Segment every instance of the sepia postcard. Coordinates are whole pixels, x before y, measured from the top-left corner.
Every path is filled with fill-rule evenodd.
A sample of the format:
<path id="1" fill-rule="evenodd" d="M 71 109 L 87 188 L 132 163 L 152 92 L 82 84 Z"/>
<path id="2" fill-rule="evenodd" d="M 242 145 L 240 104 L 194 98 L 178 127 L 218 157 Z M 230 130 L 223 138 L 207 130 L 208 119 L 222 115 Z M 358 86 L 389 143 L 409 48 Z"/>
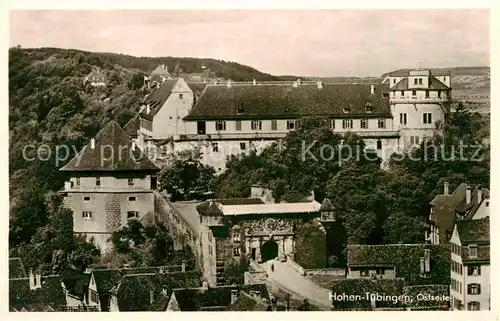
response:
<path id="1" fill-rule="evenodd" d="M 8 88 L 8 151 L 9 157 L 8 306 L 9 312 L 252 311 L 492 311 L 491 299 L 490 242 L 490 11 L 485 9 L 279 10 L 18 10 L 9 11 Z"/>

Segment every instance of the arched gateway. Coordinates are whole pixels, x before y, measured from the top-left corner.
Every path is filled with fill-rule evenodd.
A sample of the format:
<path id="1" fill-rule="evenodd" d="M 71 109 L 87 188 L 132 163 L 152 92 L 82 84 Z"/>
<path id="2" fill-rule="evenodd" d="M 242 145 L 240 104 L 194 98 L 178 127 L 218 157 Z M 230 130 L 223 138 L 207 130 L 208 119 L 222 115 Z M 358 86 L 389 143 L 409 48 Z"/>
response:
<path id="1" fill-rule="evenodd" d="M 261 258 L 263 262 L 274 259 L 279 256 L 278 255 L 278 244 L 273 240 L 269 240 L 262 245 L 261 250 Z"/>

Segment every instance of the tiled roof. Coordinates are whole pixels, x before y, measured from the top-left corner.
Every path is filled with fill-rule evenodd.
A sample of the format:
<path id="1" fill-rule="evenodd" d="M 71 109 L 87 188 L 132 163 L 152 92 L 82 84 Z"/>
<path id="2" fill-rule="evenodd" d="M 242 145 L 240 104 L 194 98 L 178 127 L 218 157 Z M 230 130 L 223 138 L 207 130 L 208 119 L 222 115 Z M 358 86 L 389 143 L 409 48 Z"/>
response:
<path id="1" fill-rule="evenodd" d="M 249 284 L 247 285 L 221 286 L 205 289 L 201 288 L 181 289 L 175 289 L 174 291 L 177 302 L 181 311 L 197 311 L 206 310 L 212 307 L 216 307 L 218 310 L 221 307 L 228 307 L 231 303 L 231 294 L 232 290 L 238 291 L 238 293 L 242 291 L 250 295 L 257 292 L 263 301 L 271 302 L 267 288 L 265 284 Z"/>
<path id="2" fill-rule="evenodd" d="M 196 272 L 188 272 L 184 273 L 170 273 L 166 274 L 150 273 L 125 275 L 117 287 L 112 290 L 112 293 L 117 296 L 119 309 L 121 311 L 144 311 L 151 306 L 150 297 L 150 292 L 153 291 L 155 299 L 161 294 L 162 290 L 166 290 L 168 298 L 170 297 L 174 288 L 189 287 L 198 286 L 200 282 L 200 275 Z"/>
<path id="3" fill-rule="evenodd" d="M 229 305 L 228 310 L 231 311 L 271 311 L 272 309 L 270 302 L 265 302 L 250 295 L 243 291 L 240 291 L 238 299 L 233 303 Z"/>
<path id="4" fill-rule="evenodd" d="M 489 244 L 490 240 L 490 223 L 489 218 L 482 218 L 484 219 L 472 220 L 457 220 L 456 225 L 457 229 L 462 245 L 471 244 Z"/>
<path id="5" fill-rule="evenodd" d="M 18 278 L 26 278 L 27 274 L 21 259 L 19 258 L 9 258 L 9 279 Z"/>
<path id="6" fill-rule="evenodd" d="M 392 244 L 388 245 L 348 245 L 347 250 L 347 263 L 349 267 L 364 267 L 391 266 L 395 267 L 396 277 L 400 277 L 406 280 L 408 285 L 423 284 L 445 284 L 449 281 L 450 273 L 450 265 L 451 255 L 449 245 L 421 244 Z M 430 276 L 420 277 L 420 258 L 424 256 L 424 249 L 430 249 Z"/>
<path id="7" fill-rule="evenodd" d="M 206 213 L 210 207 L 210 205 L 214 202 L 218 203 L 222 205 L 239 205 L 260 204 L 265 204 L 265 202 L 260 198 L 228 198 L 226 199 L 218 199 L 205 201 L 198 205 L 196 208 L 199 212 Z"/>
<path id="8" fill-rule="evenodd" d="M 96 285 L 97 290 L 99 293 L 104 292 L 110 292 L 112 288 L 116 286 L 122 278 L 124 274 L 122 270 L 116 269 L 114 270 L 108 269 L 106 270 L 95 270 L 92 272 Z"/>
<path id="9" fill-rule="evenodd" d="M 170 296 L 169 298 L 168 293 L 165 295 L 164 293 L 160 293 L 154 300 L 152 304 L 145 310 L 148 311 L 166 311 L 169 300 Z"/>
<path id="10" fill-rule="evenodd" d="M 172 91 L 178 80 L 176 79 L 167 79 L 159 88 L 155 88 L 144 100 L 145 104 L 149 104 L 150 108 L 150 113 L 147 115 L 153 118 L 163 105 L 170 95 Z M 142 113 L 146 113 L 144 109 Z"/>
<path id="11" fill-rule="evenodd" d="M 93 82 L 99 81 L 103 81 L 105 80 L 105 76 L 104 78 L 103 74 L 96 70 L 93 70 L 85 77 L 89 80 Z"/>
<path id="12" fill-rule="evenodd" d="M 140 119 L 139 114 L 138 114 L 134 116 L 124 127 L 125 132 L 132 138 L 137 138 L 138 134 L 138 130 L 140 129 Z"/>
<path id="13" fill-rule="evenodd" d="M 41 277 L 42 285 L 40 289 L 31 290 L 29 284 L 29 278 L 13 279 L 9 280 L 9 307 L 11 311 L 15 310 L 20 311 L 24 308 L 27 311 L 43 312 L 52 309 L 57 310 L 57 309 L 66 305 L 65 296 L 62 289 L 60 276 L 51 276 Z"/>
<path id="14" fill-rule="evenodd" d="M 462 262 L 465 263 L 489 263 L 490 261 L 490 245 L 479 245 L 477 249 L 477 256 L 473 257 L 469 256 L 470 252 L 468 247 L 463 247 L 461 248 L 461 252 Z"/>
<path id="15" fill-rule="evenodd" d="M 90 282 L 91 274 L 87 273 L 82 273 L 77 271 L 73 269 L 65 269 L 61 274 L 61 279 L 65 286 L 67 291 L 71 294 L 81 299 L 83 299 L 88 291 L 89 284 Z"/>
<path id="16" fill-rule="evenodd" d="M 413 69 L 400 69 L 389 73 L 389 76 L 392 77 L 405 77 L 409 76 L 409 71 Z M 440 69 L 434 69 L 432 70 L 431 71 L 431 75 L 434 76 L 450 76 L 452 71 Z"/>
<path id="17" fill-rule="evenodd" d="M 67 165 L 60 169 L 62 171 L 159 171 L 159 168 L 145 155 L 137 148 L 134 151 L 132 157 L 130 151 L 132 147 L 130 138 L 124 130 L 114 121 L 110 121 L 95 137 L 95 148 L 91 149 L 91 143 L 89 142 Z"/>
<path id="18" fill-rule="evenodd" d="M 187 82 L 188 87 L 194 92 L 196 96 L 200 96 L 208 84 L 203 82 Z"/>
<path id="19" fill-rule="evenodd" d="M 151 73 L 151 75 L 162 75 L 167 76 L 169 75 L 168 68 L 166 65 L 158 65 Z"/>
<path id="20" fill-rule="evenodd" d="M 461 183 L 454 191 L 451 195 L 437 195 L 430 203 L 434 208 L 434 212 L 432 215 L 432 219 L 439 228 L 439 229 L 445 233 L 440 233 L 440 243 L 447 243 L 448 241 L 446 236 L 446 232 L 449 232 L 450 236 L 453 230 L 456 219 L 456 212 L 461 213 L 467 213 L 464 218 L 467 219 L 471 219 L 477 211 L 479 207 L 485 199 L 489 198 L 489 190 L 485 188 L 481 188 L 482 194 L 481 200 L 478 203 L 478 187 L 474 185 L 471 189 L 471 202 L 466 205 L 466 196 L 467 184 Z"/>
<path id="21" fill-rule="evenodd" d="M 450 89 L 449 87 L 444 84 L 439 80 L 432 76 L 428 78 L 430 79 L 430 80 L 428 88 L 414 88 L 412 89 L 419 90 L 446 90 Z M 397 84 L 390 88 L 390 90 L 396 90 L 394 91 L 405 90 L 409 90 L 408 79 L 409 78 L 402 78 Z"/>
<path id="22" fill-rule="evenodd" d="M 383 94 L 388 92 L 388 87 L 384 85 L 375 85 L 375 94 L 371 94 L 371 85 L 341 84 L 324 84 L 321 90 L 316 84 L 303 84 L 296 87 L 289 84 L 269 84 L 264 85 L 242 84 L 236 84 L 229 87 L 225 85 L 208 85 L 192 110 L 185 120 L 210 119 L 250 119 L 297 118 L 305 116 L 323 115 L 341 117 L 391 117 L 388 97 L 384 99 Z M 365 106 L 368 102 L 374 107 L 372 113 L 366 113 Z M 349 113 L 344 113 L 344 108 L 350 109 Z"/>
<path id="23" fill-rule="evenodd" d="M 321 206 L 320 210 L 323 211 L 332 211 L 336 208 L 334 206 L 328 198 L 325 198 L 322 203 Z"/>

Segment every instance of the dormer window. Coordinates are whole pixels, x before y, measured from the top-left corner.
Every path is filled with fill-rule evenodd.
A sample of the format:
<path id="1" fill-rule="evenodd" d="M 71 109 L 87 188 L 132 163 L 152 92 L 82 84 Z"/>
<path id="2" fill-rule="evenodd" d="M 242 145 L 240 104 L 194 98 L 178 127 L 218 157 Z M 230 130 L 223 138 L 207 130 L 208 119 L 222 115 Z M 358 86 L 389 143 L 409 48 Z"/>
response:
<path id="1" fill-rule="evenodd" d="M 239 115 L 243 113 L 243 108 L 241 107 L 240 106 L 237 110 L 237 114 L 239 114 Z"/>
<path id="2" fill-rule="evenodd" d="M 371 104 L 372 103 L 367 102 L 365 105 L 365 112 L 368 113 L 372 113 L 373 109 L 373 108 Z"/>
<path id="3" fill-rule="evenodd" d="M 350 108 L 343 108 L 343 112 L 345 113 L 349 113 L 350 112 Z"/>
<path id="4" fill-rule="evenodd" d="M 469 245 L 469 257 L 472 258 L 477 258 L 477 246 L 475 245 Z"/>

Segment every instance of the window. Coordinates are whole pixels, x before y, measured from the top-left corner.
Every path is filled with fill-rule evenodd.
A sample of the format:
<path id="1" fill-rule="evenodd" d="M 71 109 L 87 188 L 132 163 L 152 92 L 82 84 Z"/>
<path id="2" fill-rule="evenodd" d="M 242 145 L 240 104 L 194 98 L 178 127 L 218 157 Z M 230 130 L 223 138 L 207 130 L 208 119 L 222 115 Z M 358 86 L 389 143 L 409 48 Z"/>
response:
<path id="1" fill-rule="evenodd" d="M 472 265 L 467 268 L 468 274 L 470 276 L 477 276 L 481 275 L 481 270 L 479 265 Z"/>
<path id="2" fill-rule="evenodd" d="M 418 79 L 416 78 L 414 78 L 414 85 L 417 85 L 418 83 Z"/>
<path id="3" fill-rule="evenodd" d="M 242 107 L 238 107 L 237 112 L 237 114 L 242 114 L 243 112 L 243 108 Z"/>
<path id="4" fill-rule="evenodd" d="M 271 130 L 277 130 L 277 120 L 271 120 Z"/>
<path id="5" fill-rule="evenodd" d="M 208 235 L 208 241 L 211 242 L 212 242 L 212 234 L 209 230 Z"/>
<path id="6" fill-rule="evenodd" d="M 360 275 L 363 276 L 369 276 L 369 269 L 361 269 L 360 271 Z"/>
<path id="7" fill-rule="evenodd" d="M 91 197 L 90 196 L 87 196 L 83 197 L 83 200 L 86 201 L 90 201 L 91 199 Z"/>
<path id="8" fill-rule="evenodd" d="M 100 177 L 96 177 L 96 186 L 100 186 L 101 184 Z"/>
<path id="9" fill-rule="evenodd" d="M 389 96 L 389 94 L 388 93 L 384 93 L 382 94 L 383 98 L 388 98 Z"/>
<path id="10" fill-rule="evenodd" d="M 469 257 L 474 258 L 478 257 L 477 256 L 477 246 L 469 246 Z"/>
<path id="11" fill-rule="evenodd" d="M 383 141 L 379 140 L 377 142 L 377 150 L 381 150 L 382 148 L 382 142 Z"/>
<path id="12" fill-rule="evenodd" d="M 393 79 L 393 84 L 396 84 L 396 79 Z"/>
<path id="13" fill-rule="evenodd" d="M 407 113 L 400 113 L 400 124 L 405 125 L 407 124 Z"/>
<path id="14" fill-rule="evenodd" d="M 377 275 L 384 275 L 385 273 L 385 269 L 381 268 L 379 269 L 377 269 L 376 272 Z"/>
<path id="15" fill-rule="evenodd" d="M 331 129 L 335 129 L 335 119 L 331 119 L 330 121 L 329 128 Z"/>
<path id="16" fill-rule="evenodd" d="M 486 201 L 485 204 L 486 207 L 489 207 L 490 202 L 488 201 Z"/>
<path id="17" fill-rule="evenodd" d="M 419 145 L 420 143 L 420 137 L 418 136 L 410 136 L 410 144 L 413 145 Z"/>
<path id="18" fill-rule="evenodd" d="M 345 113 L 349 113 L 350 112 L 350 108 L 343 108 L 343 112 Z"/>
<path id="19" fill-rule="evenodd" d="M 416 97 L 417 93 L 416 90 L 412 90 L 412 96 Z"/>
<path id="20" fill-rule="evenodd" d="M 432 124 L 432 113 L 424 113 L 423 116 L 423 123 L 426 124 Z"/>
<path id="21" fill-rule="evenodd" d="M 473 311 L 479 311 L 480 309 L 480 303 L 478 302 L 472 301 L 467 304 L 468 305 L 468 309 L 466 310 Z"/>
<path id="22" fill-rule="evenodd" d="M 130 196 L 129 198 L 128 196 L 128 201 L 136 201 L 136 197 L 134 196 Z"/>
<path id="23" fill-rule="evenodd" d="M 213 152 L 218 152 L 218 144 L 217 142 L 213 142 L 212 144 L 212 148 Z"/>
<path id="24" fill-rule="evenodd" d="M 133 186 L 134 185 L 134 181 L 133 178 L 128 178 L 128 184 L 129 186 Z"/>
<path id="25" fill-rule="evenodd" d="M 429 98 L 429 94 L 430 94 L 428 90 L 426 90 L 425 93 L 425 97 L 428 98 Z"/>
<path id="26" fill-rule="evenodd" d="M 366 119 L 361 119 L 360 123 L 361 127 L 361 128 L 366 129 L 368 128 L 368 120 Z"/>
<path id="27" fill-rule="evenodd" d="M 246 143 L 240 143 L 240 149 L 242 150 L 246 150 Z"/>
<path id="28" fill-rule="evenodd" d="M 344 119 L 343 122 L 343 128 L 346 129 L 352 129 L 353 127 L 353 120 L 348 119 Z"/>
<path id="29" fill-rule="evenodd" d="M 419 78 L 418 80 L 418 84 L 421 85 L 423 84 L 423 82 L 422 78 Z"/>
<path id="30" fill-rule="evenodd" d="M 181 93 L 179 93 L 179 99 L 183 99 L 183 94 Z"/>
<path id="31" fill-rule="evenodd" d="M 224 121 L 216 121 L 215 126 L 216 126 L 216 130 L 218 131 L 222 131 L 226 130 L 226 122 Z"/>
<path id="32" fill-rule="evenodd" d="M 475 283 L 469 284 L 468 283 L 467 290 L 467 294 L 472 295 L 478 295 L 482 292 L 481 291 L 480 287 L 481 288 L 480 284 Z"/>
<path id="33" fill-rule="evenodd" d="M 288 130 L 292 130 L 295 129 L 295 120 L 288 120 L 287 123 L 287 128 Z"/>
<path id="34" fill-rule="evenodd" d="M 236 120 L 235 124 L 235 128 L 237 131 L 241 131 L 241 124 L 242 124 L 241 120 Z"/>
<path id="35" fill-rule="evenodd" d="M 401 97 L 404 97 L 405 93 L 404 95 L 404 91 L 401 91 Z"/>
<path id="36" fill-rule="evenodd" d="M 76 185 L 79 186 L 80 186 L 80 179 L 78 176 L 76 179 Z"/>
<path id="37" fill-rule="evenodd" d="M 240 256 L 240 248 L 238 247 L 234 247 L 233 250 L 233 254 L 236 258 L 236 256 Z"/>
<path id="38" fill-rule="evenodd" d="M 386 126 L 386 124 L 385 119 L 378 119 L 378 128 L 385 128 Z"/>
<path id="39" fill-rule="evenodd" d="M 446 77 L 443 77 L 443 81 L 446 81 Z"/>
<path id="40" fill-rule="evenodd" d="M 262 122 L 263 121 L 257 120 L 251 122 L 251 129 L 254 130 L 262 130 Z"/>
<path id="41" fill-rule="evenodd" d="M 240 234 L 239 232 L 235 232 L 234 234 L 233 232 L 233 242 L 240 242 Z"/>
<path id="42" fill-rule="evenodd" d="M 441 98 L 441 91 L 439 90 L 436 92 L 438 93 L 438 97 Z"/>
<path id="43" fill-rule="evenodd" d="M 172 119 L 174 118 L 171 116 L 169 116 L 170 121 Z"/>
<path id="44" fill-rule="evenodd" d="M 93 302 L 97 303 L 98 301 L 98 296 L 96 292 L 97 291 L 90 290 L 90 301 Z"/>
<path id="45" fill-rule="evenodd" d="M 209 245 L 209 255 L 212 255 L 213 254 L 212 247 L 213 246 Z"/>
<path id="46" fill-rule="evenodd" d="M 90 211 L 83 211 L 82 214 L 83 219 L 86 220 L 92 220 L 92 212 Z"/>
<path id="47" fill-rule="evenodd" d="M 127 214 L 127 219 L 137 219 L 139 216 L 139 212 L 137 211 L 128 211 Z"/>

